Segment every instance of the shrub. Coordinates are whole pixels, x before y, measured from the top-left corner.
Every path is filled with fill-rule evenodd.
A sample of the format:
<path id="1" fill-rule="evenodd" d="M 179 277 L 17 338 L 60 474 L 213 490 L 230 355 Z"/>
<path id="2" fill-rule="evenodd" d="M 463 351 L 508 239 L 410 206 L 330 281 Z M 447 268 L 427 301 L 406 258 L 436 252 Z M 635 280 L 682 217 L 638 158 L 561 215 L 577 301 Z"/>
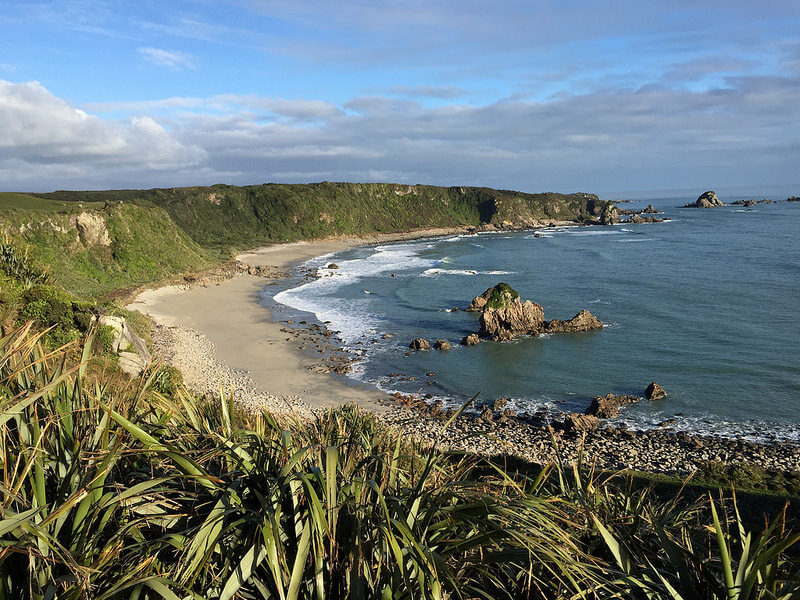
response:
<path id="1" fill-rule="evenodd" d="M 96 335 L 96 339 L 103 352 L 108 352 L 112 351 L 116 334 L 116 330 L 112 327 L 108 325 L 100 325 L 97 330 Z"/>
<path id="2" fill-rule="evenodd" d="M 21 284 L 25 287 L 30 287 L 37 284 L 44 284 L 49 283 L 50 279 L 49 273 L 46 269 L 41 267 L 28 256 L 28 251 L 19 251 L 7 237 L 0 244 L 0 267 L 7 275 Z"/>

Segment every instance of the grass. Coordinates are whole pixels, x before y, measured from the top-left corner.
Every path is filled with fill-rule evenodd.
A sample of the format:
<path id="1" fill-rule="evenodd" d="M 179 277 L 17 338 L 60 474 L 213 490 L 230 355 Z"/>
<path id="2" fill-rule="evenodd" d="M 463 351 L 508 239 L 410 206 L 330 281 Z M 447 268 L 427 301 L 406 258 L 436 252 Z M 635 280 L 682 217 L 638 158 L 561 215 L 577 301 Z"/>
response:
<path id="1" fill-rule="evenodd" d="M 54 200 L 21 193 L 9 192 L 0 192 L 0 210 L 15 209 L 56 212 L 60 212 L 73 211 L 80 208 L 74 202 Z M 87 209 L 97 208 L 102 206 L 103 202 L 91 202 L 93 203 L 84 204 L 82 208 Z"/>
<path id="2" fill-rule="evenodd" d="M 791 598 L 798 594 L 797 535 L 786 529 L 785 512 L 756 532 L 745 528 L 732 494 L 687 498 L 681 493 L 666 499 L 628 484 L 629 480 L 555 462 L 534 475 L 513 474 L 494 461 L 423 448 L 351 406 L 328 412 L 309 422 L 240 413 L 232 397 L 211 403 L 190 395 L 181 385 L 154 391 L 155 374 L 122 387 L 111 386 L 88 371 L 89 341 L 77 363 L 68 360 L 70 348 L 47 352 L 30 327 L 24 327 L 0 339 L 0 598 L 165 598 L 515 598 Z"/>

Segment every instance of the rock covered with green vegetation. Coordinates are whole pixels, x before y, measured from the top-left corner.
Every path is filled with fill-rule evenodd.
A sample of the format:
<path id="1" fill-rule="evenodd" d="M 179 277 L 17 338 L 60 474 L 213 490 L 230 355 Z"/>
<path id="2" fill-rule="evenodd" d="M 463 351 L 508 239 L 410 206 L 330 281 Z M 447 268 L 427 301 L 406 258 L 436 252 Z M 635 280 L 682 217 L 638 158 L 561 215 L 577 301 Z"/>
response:
<path id="1" fill-rule="evenodd" d="M 479 335 L 497 341 L 507 341 L 518 335 L 537 335 L 543 333 L 567 333 L 589 331 L 603 328 L 603 324 L 587 310 L 583 310 L 568 321 L 555 319 L 545 322 L 542 306 L 529 300 L 522 302 L 519 293 L 506 283 L 501 282 L 474 298 L 466 310 L 481 313 L 479 318 L 480 328 Z"/>

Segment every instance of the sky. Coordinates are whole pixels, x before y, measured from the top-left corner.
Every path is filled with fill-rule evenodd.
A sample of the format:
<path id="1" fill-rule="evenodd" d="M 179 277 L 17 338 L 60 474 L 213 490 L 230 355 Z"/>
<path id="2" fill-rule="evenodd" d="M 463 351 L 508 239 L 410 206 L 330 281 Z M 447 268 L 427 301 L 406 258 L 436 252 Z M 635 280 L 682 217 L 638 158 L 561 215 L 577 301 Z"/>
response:
<path id="1" fill-rule="evenodd" d="M 22 0 L 0 5 L 0 191 L 131 188 L 276 182 L 353 181 L 485 186 L 526 191 L 593 192 L 607 195 L 631 190 L 796 187 L 800 194 L 800 2 L 796 0 L 672 2 L 575 0 L 514 2 L 498 0 L 361 0 L 198 0 L 190 1 Z"/>

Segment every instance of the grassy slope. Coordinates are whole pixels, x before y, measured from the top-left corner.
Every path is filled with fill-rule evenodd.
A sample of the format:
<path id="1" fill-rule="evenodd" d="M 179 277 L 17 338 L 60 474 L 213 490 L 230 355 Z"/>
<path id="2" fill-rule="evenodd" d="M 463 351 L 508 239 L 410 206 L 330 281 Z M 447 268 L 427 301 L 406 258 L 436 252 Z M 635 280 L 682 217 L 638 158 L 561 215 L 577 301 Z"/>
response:
<path id="1" fill-rule="evenodd" d="M 56 201 L 121 201 L 160 206 L 169 212 L 173 220 L 197 242 L 207 247 L 247 248 L 261 244 L 343 234 L 353 235 L 431 227 L 445 227 L 510 222 L 516 225 L 527 225 L 533 221 L 566 220 L 588 223 L 597 219 L 606 203 L 589 194 L 528 194 L 486 188 L 419 186 L 392 184 L 360 184 L 323 182 L 314 184 L 269 184 L 242 187 L 222 185 L 201 187 L 93 192 L 53 192 L 39 197 Z"/>
<path id="2" fill-rule="evenodd" d="M 3 232 L 16 243 L 21 243 L 29 249 L 32 258 L 49 266 L 55 283 L 75 294 L 86 297 L 96 296 L 115 289 L 153 281 L 175 273 L 204 268 L 212 264 L 212 257 L 175 225 L 163 209 L 126 204 L 104 205 L 100 203 L 89 206 L 73 204 L 65 209 L 55 201 L 52 205 L 0 210 L 0 220 Z M 103 224 L 110 240 L 109 246 L 87 238 L 80 233 L 75 220 L 81 213 L 95 216 Z"/>

